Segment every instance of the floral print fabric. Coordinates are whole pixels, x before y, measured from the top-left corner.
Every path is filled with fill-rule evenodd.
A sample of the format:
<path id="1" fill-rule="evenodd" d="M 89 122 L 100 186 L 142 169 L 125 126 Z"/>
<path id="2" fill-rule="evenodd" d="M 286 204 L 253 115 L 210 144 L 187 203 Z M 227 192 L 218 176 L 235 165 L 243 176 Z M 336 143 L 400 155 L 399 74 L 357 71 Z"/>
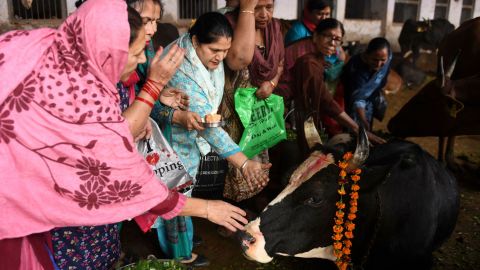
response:
<path id="1" fill-rule="evenodd" d="M 51 231 L 54 254 L 53 254 L 58 267 L 62 269 L 77 270 L 75 269 L 87 270 L 91 269 L 100 270 L 106 270 L 111 269 L 118 259 L 120 255 L 119 224 L 111 224 L 113 225 L 97 226 L 67 227 L 56 229 Z"/>

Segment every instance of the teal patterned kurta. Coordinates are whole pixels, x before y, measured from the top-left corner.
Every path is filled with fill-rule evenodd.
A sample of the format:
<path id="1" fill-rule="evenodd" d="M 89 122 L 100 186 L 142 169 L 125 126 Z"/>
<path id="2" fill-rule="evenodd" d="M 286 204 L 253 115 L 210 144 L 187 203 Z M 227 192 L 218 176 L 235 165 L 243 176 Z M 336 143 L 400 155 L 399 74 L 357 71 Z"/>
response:
<path id="1" fill-rule="evenodd" d="M 189 34 L 185 34 L 178 39 L 175 43 L 186 50 L 185 60 L 170 81 L 167 86 L 184 90 L 190 98 L 190 104 L 189 111 L 198 113 L 203 118 L 207 113 L 216 112 L 223 96 L 224 80 L 224 71 L 222 62 L 215 70 L 207 70 L 198 57 L 192 45 Z M 170 134 L 166 137 L 171 140 L 171 144 L 186 167 L 188 173 L 195 178 L 198 168 L 200 162 L 201 154 L 199 147 L 200 143 L 197 137 L 202 137 L 220 157 L 225 158 L 240 151 L 240 149 L 222 128 L 206 128 L 203 132 L 189 131 L 181 126 L 170 123 L 165 124 L 172 129 Z M 164 53 L 170 49 L 170 46 L 166 48 Z M 206 154 L 202 146 L 203 154 Z"/>

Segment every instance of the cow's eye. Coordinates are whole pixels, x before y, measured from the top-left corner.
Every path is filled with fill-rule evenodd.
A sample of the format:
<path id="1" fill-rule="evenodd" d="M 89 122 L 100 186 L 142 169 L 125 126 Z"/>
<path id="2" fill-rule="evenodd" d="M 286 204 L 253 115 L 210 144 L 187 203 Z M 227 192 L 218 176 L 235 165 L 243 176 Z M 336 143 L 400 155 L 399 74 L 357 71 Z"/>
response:
<path id="1" fill-rule="evenodd" d="M 321 205 L 322 201 L 322 199 L 313 197 L 311 197 L 307 199 L 304 202 L 305 205 L 314 206 L 312 207 L 317 207 Z"/>

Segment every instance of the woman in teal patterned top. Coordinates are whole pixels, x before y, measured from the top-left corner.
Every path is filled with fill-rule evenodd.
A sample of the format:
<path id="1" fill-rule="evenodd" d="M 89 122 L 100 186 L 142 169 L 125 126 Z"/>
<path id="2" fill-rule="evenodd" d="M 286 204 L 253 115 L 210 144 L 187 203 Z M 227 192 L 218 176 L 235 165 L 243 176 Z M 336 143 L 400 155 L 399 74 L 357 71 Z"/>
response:
<path id="1" fill-rule="evenodd" d="M 226 56 L 231 44 L 233 31 L 229 23 L 223 15 L 213 12 L 201 15 L 189 32 L 181 36 L 175 43 L 186 51 L 184 61 L 177 72 L 167 84 L 171 87 L 184 90 L 190 98 L 189 112 L 197 114 L 196 121 L 201 121 L 207 114 L 216 113 L 223 96 L 224 78 L 223 60 Z M 191 176 L 195 177 L 197 173 L 201 155 L 205 155 L 212 150 L 218 153 L 220 157 L 224 158 L 239 168 L 242 167 L 245 175 L 252 175 L 259 171 L 266 169 L 269 165 L 249 160 L 221 127 L 204 129 L 200 127 L 194 129 L 170 123 L 166 123 L 172 130 L 167 136 L 171 138 L 172 146 L 179 156 Z M 261 179 L 248 178 L 252 185 L 261 184 L 255 181 L 261 180 L 263 183 L 268 177 L 264 174 Z M 165 53 L 169 51 L 170 46 L 165 49 Z"/>
<path id="2" fill-rule="evenodd" d="M 223 62 L 231 46 L 233 31 L 227 19 L 219 13 L 211 12 L 199 17 L 188 33 L 183 35 L 164 50 L 164 54 L 168 52 L 173 43 L 185 49 L 185 59 L 176 73 L 166 86 L 184 90 L 190 99 L 189 111 L 176 110 L 175 114 L 168 110 L 156 110 L 151 116 L 163 127 L 163 131 L 172 146 L 185 166 L 188 173 L 195 179 L 202 156 L 213 150 L 222 158 L 226 159 L 242 171 L 251 186 L 264 186 L 268 181 L 268 175 L 262 172 L 271 165 L 247 159 L 238 146 L 221 127 L 213 128 L 203 128 L 199 123 L 207 114 L 216 113 L 222 99 L 225 79 Z M 176 230 L 169 229 L 171 221 L 164 221 L 157 230 L 159 237 L 167 237 Z M 173 121 L 172 116 L 183 114 L 184 119 L 189 119 L 188 123 L 180 121 Z M 183 262 L 195 261 L 196 253 L 191 256 L 183 254 L 182 258 L 191 259 Z M 192 235 L 193 228 L 187 227 L 188 235 Z M 191 243 L 184 242 L 182 246 L 191 247 Z M 161 104 L 157 103 L 155 106 L 161 108 Z M 189 224 L 188 217 L 184 221 Z"/>

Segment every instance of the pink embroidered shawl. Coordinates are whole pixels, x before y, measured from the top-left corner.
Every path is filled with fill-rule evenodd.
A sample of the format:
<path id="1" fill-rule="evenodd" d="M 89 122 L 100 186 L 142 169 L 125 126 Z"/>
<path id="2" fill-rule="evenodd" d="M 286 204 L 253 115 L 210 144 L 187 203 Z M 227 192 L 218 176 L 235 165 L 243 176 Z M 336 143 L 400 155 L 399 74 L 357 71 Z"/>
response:
<path id="1" fill-rule="evenodd" d="M 20 237 L 34 233 L 48 231 L 54 227 L 108 224 L 137 216 L 157 205 L 164 210 L 164 218 L 171 218 L 179 212 L 183 206 L 185 198 L 169 191 L 164 185 L 157 181 L 149 166 L 136 151 L 128 126 L 119 109 L 119 97 L 115 86 L 126 63 L 128 52 L 129 30 L 125 0 L 90 0 L 85 3 L 60 26 L 59 30 L 47 29 L 8 32 L 0 37 L 0 161 L 0 239 Z"/>

